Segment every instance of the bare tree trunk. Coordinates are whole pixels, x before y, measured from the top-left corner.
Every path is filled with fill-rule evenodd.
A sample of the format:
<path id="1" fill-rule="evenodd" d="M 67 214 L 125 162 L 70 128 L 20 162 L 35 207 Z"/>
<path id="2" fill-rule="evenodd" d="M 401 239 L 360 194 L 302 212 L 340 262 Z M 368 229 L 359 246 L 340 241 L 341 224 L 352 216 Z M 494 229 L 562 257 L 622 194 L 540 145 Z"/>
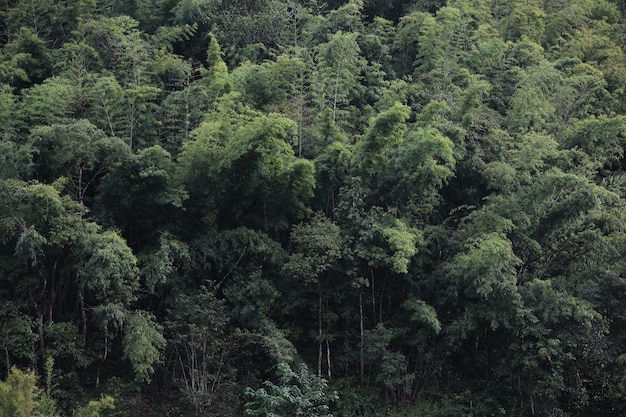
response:
<path id="1" fill-rule="evenodd" d="M 371 286 L 372 309 L 374 323 L 376 323 L 376 316 L 377 318 L 376 309 L 376 303 L 375 286 L 375 282 L 374 273 L 372 268 L 370 268 Z"/>
<path id="2" fill-rule="evenodd" d="M 333 106 L 333 123 L 336 123 L 336 114 L 338 97 L 339 79 L 339 71 L 337 71 L 334 89 Z"/>
<path id="3" fill-rule="evenodd" d="M 322 339 L 323 335 L 322 312 L 322 302 L 321 285 L 318 279 L 318 297 L 319 295 L 318 304 L 318 338 L 319 336 L 318 343 L 318 372 L 317 374 L 320 378 L 322 374 L 322 362 L 323 352 L 322 343 L 323 343 Z"/>
<path id="4" fill-rule="evenodd" d="M 331 354 L 330 343 L 328 339 L 326 341 L 327 367 L 327 372 L 328 380 L 330 381 L 332 377 L 331 370 Z"/>
<path id="5" fill-rule="evenodd" d="M 300 87 L 299 96 L 298 125 L 298 157 L 302 157 L 302 138 L 303 134 L 304 112 L 304 71 L 301 75 Z"/>
<path id="6" fill-rule="evenodd" d="M 51 275 L 50 289 L 50 293 L 48 311 L 48 320 L 51 324 L 53 321 L 53 312 L 57 294 L 56 290 L 56 286 L 58 270 L 58 260 L 60 257 L 54 263 Z"/>
<path id="7" fill-rule="evenodd" d="M 79 175 L 77 187 L 78 189 L 78 199 L 81 206 L 84 206 L 84 201 L 83 180 L 83 170 L 81 166 L 78 167 Z M 82 211 L 81 213 L 81 218 L 82 216 Z"/>
<path id="8" fill-rule="evenodd" d="M 81 343 L 81 348 L 85 348 L 86 344 L 87 332 L 87 318 L 84 300 L 84 289 L 82 283 L 79 290 L 79 306 L 81 317 L 81 332 L 82 336 Z"/>
<path id="9" fill-rule="evenodd" d="M 365 383 L 365 379 L 364 352 L 364 325 L 363 302 L 363 293 L 362 289 L 359 289 L 359 306 L 360 328 L 360 361 L 359 365 L 360 377 L 360 383 L 363 387 Z"/>
<path id="10" fill-rule="evenodd" d="M 98 98 L 100 99 L 100 104 L 101 104 L 104 111 L 107 122 L 110 132 L 111 136 L 115 136 L 115 130 L 114 130 L 112 118 L 107 105 L 104 90 L 102 90 L 101 93 Z"/>
<path id="11" fill-rule="evenodd" d="M 183 82 L 185 102 L 185 120 L 184 122 L 185 126 L 184 141 L 188 141 L 189 137 L 190 127 L 190 104 L 189 106 L 190 98 L 190 87 L 192 74 L 191 73 L 192 69 L 190 69 L 190 72 L 186 73 L 185 78 Z"/>
<path id="12" fill-rule="evenodd" d="M 38 336 L 38 340 L 40 351 L 40 355 L 42 362 L 42 367 L 45 360 L 45 348 L 44 325 L 44 312 L 41 311 L 33 295 L 31 290 L 29 290 L 29 300 L 35 314 L 37 321 L 37 325 L 36 329 Z"/>

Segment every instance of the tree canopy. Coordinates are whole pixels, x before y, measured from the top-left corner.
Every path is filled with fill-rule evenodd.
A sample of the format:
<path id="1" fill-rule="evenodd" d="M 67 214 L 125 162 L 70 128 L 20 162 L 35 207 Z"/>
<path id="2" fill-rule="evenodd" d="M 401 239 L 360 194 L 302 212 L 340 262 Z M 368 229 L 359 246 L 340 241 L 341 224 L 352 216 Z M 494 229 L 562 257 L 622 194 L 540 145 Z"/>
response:
<path id="1" fill-rule="evenodd" d="M 615 0 L 410 0 L 297 1 L 293 0 L 6 0 L 0 8 L 0 416 L 168 416 L 529 416 L 607 417 L 626 414 L 626 79 L 626 3 Z"/>

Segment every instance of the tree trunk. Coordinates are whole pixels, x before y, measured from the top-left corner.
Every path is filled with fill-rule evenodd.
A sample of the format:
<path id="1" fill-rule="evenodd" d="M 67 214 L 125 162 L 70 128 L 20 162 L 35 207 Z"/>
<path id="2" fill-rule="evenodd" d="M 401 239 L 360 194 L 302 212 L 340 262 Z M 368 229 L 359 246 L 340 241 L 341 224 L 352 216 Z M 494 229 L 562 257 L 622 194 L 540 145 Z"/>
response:
<path id="1" fill-rule="evenodd" d="M 299 98 L 298 123 L 298 157 L 302 157 L 302 138 L 303 134 L 304 112 L 304 70 L 301 75 Z"/>
<path id="2" fill-rule="evenodd" d="M 54 263 L 51 275 L 50 291 L 48 311 L 48 320 L 51 324 L 53 321 L 53 315 L 54 305 L 56 301 L 57 292 L 56 291 L 56 286 L 58 270 L 58 259 Z"/>
<path id="3" fill-rule="evenodd" d="M 374 273 L 372 268 L 370 268 L 371 286 L 372 309 L 373 316 L 373 320 L 376 325 L 376 316 L 377 318 L 376 309 L 376 301 L 375 286 L 375 282 Z"/>
<path id="4" fill-rule="evenodd" d="M 330 343 L 328 339 L 326 340 L 327 366 L 327 374 L 329 382 L 332 378 L 331 367 L 331 354 Z"/>
<path id="5" fill-rule="evenodd" d="M 362 289 L 359 289 L 359 307 L 360 329 L 360 361 L 359 365 L 360 377 L 360 383 L 363 387 L 365 383 L 365 379 L 364 352 L 364 325 L 363 302 L 363 293 Z"/>
<path id="6" fill-rule="evenodd" d="M 338 97 L 339 81 L 339 71 L 337 71 L 334 89 L 333 106 L 333 122 L 335 125 L 336 121 L 336 114 Z"/>
<path id="7" fill-rule="evenodd" d="M 45 356 L 45 348 L 44 325 L 44 313 L 40 310 L 36 300 L 32 294 L 32 290 L 29 290 L 29 295 L 30 303 L 35 315 L 37 322 L 37 326 L 36 330 L 38 335 L 38 340 L 40 351 L 41 363 L 43 367 Z"/>
<path id="8" fill-rule="evenodd" d="M 79 289 L 79 306 L 81 317 L 81 331 L 82 337 L 81 344 L 81 348 L 85 348 L 86 344 L 87 334 L 87 318 L 84 300 L 84 289 L 82 284 Z"/>
<path id="9" fill-rule="evenodd" d="M 323 336 L 322 313 L 322 300 L 321 285 L 318 279 L 318 339 L 318 372 L 317 374 L 320 378 L 322 374 L 322 361 L 323 353 L 322 340 Z"/>

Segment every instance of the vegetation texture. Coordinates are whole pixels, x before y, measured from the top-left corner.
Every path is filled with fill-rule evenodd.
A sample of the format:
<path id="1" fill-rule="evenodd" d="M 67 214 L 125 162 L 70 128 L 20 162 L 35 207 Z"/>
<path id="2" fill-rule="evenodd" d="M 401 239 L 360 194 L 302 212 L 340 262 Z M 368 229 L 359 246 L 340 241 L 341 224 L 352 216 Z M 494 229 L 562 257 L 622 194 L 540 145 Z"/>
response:
<path id="1" fill-rule="evenodd" d="M 437 416 L 604 417 L 626 415 L 626 3 L 622 0 L 331 0 L 324 4 L 308 0 L 4 0 L 0 10 L 0 416 L 50 416 Z"/>

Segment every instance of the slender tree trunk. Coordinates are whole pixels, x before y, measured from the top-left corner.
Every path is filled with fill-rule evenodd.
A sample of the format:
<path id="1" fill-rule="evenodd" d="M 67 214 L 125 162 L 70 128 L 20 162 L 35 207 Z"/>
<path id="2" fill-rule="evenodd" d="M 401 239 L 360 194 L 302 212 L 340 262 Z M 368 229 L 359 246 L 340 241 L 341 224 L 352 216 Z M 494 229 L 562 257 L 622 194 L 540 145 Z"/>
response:
<path id="1" fill-rule="evenodd" d="M 322 342 L 323 335 L 322 312 L 322 300 L 321 285 L 318 278 L 318 338 L 319 336 L 318 343 L 318 374 L 317 372 L 318 377 L 322 377 L 322 365 L 323 351 Z"/>
<path id="2" fill-rule="evenodd" d="M 223 348 L 220 357 L 217 373 L 218 374 L 214 377 L 210 393 L 213 394 L 216 392 L 220 385 L 221 379 L 221 371 L 224 364 L 225 352 Z M 205 362 L 208 362 L 208 359 L 205 359 Z"/>
<path id="3" fill-rule="evenodd" d="M 108 343 L 109 339 L 107 334 L 105 337 L 104 349 L 103 356 L 103 360 L 106 360 L 108 356 Z"/>
<path id="4" fill-rule="evenodd" d="M 44 325 L 44 313 L 40 310 L 36 300 L 32 294 L 32 290 L 29 290 L 29 294 L 30 302 L 36 317 L 37 321 L 37 329 L 38 339 L 40 351 L 40 355 L 42 362 L 42 367 L 45 359 L 45 348 Z"/>
<path id="5" fill-rule="evenodd" d="M 96 379 L 95 386 L 96 390 L 98 389 L 100 380 L 100 377 L 101 363 L 99 363 L 98 366 L 96 374 Z"/>
<path id="6" fill-rule="evenodd" d="M 326 341 L 326 345 L 327 363 L 327 374 L 329 382 L 332 378 L 331 367 L 331 354 L 330 343 L 327 337 Z"/>
<path id="7" fill-rule="evenodd" d="M 365 382 L 365 375 L 364 352 L 364 325 L 363 302 L 363 293 L 362 289 L 359 289 L 359 307 L 360 329 L 360 362 L 359 360 L 360 382 L 361 386 L 364 386 Z"/>
<path id="8" fill-rule="evenodd" d="M 99 96 L 100 100 L 100 102 L 104 111 L 107 122 L 110 132 L 111 136 L 115 136 L 115 132 L 110 112 L 106 102 L 106 98 L 104 94 L 104 91 L 101 91 L 101 95 Z"/>
<path id="9" fill-rule="evenodd" d="M 334 89 L 333 106 L 333 123 L 336 123 L 336 114 L 338 97 L 339 79 L 339 71 L 337 71 Z"/>
<path id="10" fill-rule="evenodd" d="M 138 122 L 136 118 L 137 116 L 136 105 L 135 101 L 136 97 L 132 99 L 129 105 L 129 109 L 128 113 L 129 119 L 129 133 L 128 131 L 129 139 L 129 146 L 132 151 L 133 148 L 133 144 L 135 128 Z"/>
<path id="11" fill-rule="evenodd" d="M 44 317 L 43 313 L 38 313 L 37 316 L 37 331 L 39 339 L 40 354 L 42 362 L 42 366 L 43 365 L 45 358 L 45 349 L 44 324 Z"/>
<path id="12" fill-rule="evenodd" d="M 376 322 L 376 316 L 377 318 L 376 309 L 376 303 L 375 286 L 375 282 L 374 273 L 372 268 L 370 268 L 371 288 L 372 307 L 373 319 L 375 324 Z"/>
<path id="13" fill-rule="evenodd" d="M 190 95 L 191 73 L 185 74 L 184 86 L 185 108 L 185 126 L 184 141 L 188 141 L 189 137 L 190 127 L 190 107 L 189 105 Z"/>
<path id="14" fill-rule="evenodd" d="M 54 306 L 56 299 L 57 292 L 56 291 L 56 286 L 58 270 L 58 260 L 54 263 L 51 275 L 50 290 L 49 302 L 48 311 L 48 320 L 51 324 L 53 321 L 53 314 Z"/>
<path id="15" fill-rule="evenodd" d="M 379 304 L 379 322 L 383 323 L 383 314 L 384 296 L 386 287 L 388 283 L 388 274 L 384 274 L 384 278 L 382 288 L 380 291 Z M 390 299 L 388 302 L 389 306 L 391 304 Z"/>
<path id="16" fill-rule="evenodd" d="M 300 88 L 299 94 L 298 127 L 298 157 L 302 157 L 302 138 L 303 134 L 304 112 L 304 70 L 301 75 Z"/>
<path id="17" fill-rule="evenodd" d="M 77 187 L 78 189 L 78 199 L 81 206 L 84 206 L 84 201 L 83 180 L 83 170 L 81 166 L 78 167 L 79 175 Z M 82 217 L 82 212 L 81 215 Z"/>
<path id="18" fill-rule="evenodd" d="M 87 318 L 84 300 L 84 288 L 81 283 L 79 290 L 79 306 L 81 317 L 81 332 L 82 336 L 81 343 L 81 348 L 85 348 L 86 344 L 87 334 Z"/>
<path id="19" fill-rule="evenodd" d="M 293 45 L 297 50 L 298 45 L 299 27 L 298 22 L 299 24 L 299 18 L 300 6 L 297 1 L 292 1 L 290 4 L 291 9 L 290 12 L 293 24 Z"/>

